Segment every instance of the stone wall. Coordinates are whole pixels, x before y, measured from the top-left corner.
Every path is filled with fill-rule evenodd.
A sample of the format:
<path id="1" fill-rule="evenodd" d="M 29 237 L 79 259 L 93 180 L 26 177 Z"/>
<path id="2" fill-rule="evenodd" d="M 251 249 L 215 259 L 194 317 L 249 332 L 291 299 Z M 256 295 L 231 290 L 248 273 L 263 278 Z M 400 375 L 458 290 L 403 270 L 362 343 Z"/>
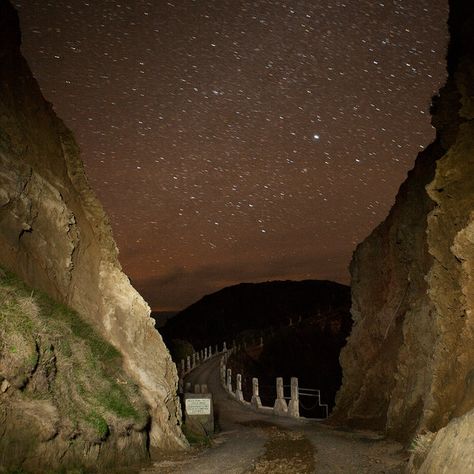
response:
<path id="1" fill-rule="evenodd" d="M 381 429 L 399 439 L 408 440 L 418 433 L 438 431 L 454 418 L 468 413 L 474 406 L 474 207 L 474 19 L 471 2 L 462 0 L 449 2 L 451 8 L 449 26 L 451 37 L 448 55 L 448 80 L 433 103 L 432 121 L 437 131 L 436 141 L 418 156 L 414 169 L 401 187 L 394 206 L 386 220 L 356 249 L 351 266 L 353 331 L 341 356 L 343 371 L 343 384 L 338 396 L 333 419 L 354 425 Z"/>
<path id="2" fill-rule="evenodd" d="M 151 446 L 162 448 L 184 447 L 186 443 L 179 427 L 181 414 L 176 394 L 177 374 L 168 352 L 149 315 L 151 310 L 122 272 L 117 257 L 117 250 L 106 215 L 87 183 L 77 145 L 71 133 L 56 116 L 51 105 L 45 101 L 37 84 L 20 52 L 20 36 L 17 14 L 7 0 L 0 0 L 0 264 L 13 271 L 30 285 L 46 292 L 57 300 L 71 306 L 122 353 L 125 370 L 137 384 L 149 408 L 151 419 L 150 436 Z"/>

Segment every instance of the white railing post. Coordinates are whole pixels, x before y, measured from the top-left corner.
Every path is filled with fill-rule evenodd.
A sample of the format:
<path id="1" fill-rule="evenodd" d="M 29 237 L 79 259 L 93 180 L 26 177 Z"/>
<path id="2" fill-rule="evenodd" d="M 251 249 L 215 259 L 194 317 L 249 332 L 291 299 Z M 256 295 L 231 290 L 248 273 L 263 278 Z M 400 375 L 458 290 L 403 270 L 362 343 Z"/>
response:
<path id="1" fill-rule="evenodd" d="M 228 368 L 227 371 L 227 388 L 230 393 L 232 393 L 232 372 L 230 368 Z"/>
<path id="2" fill-rule="evenodd" d="M 226 374 L 226 367 L 224 361 L 222 361 L 221 366 L 221 375 L 220 373 L 222 384 L 225 384 Z"/>
<path id="3" fill-rule="evenodd" d="M 193 353 L 192 356 L 192 368 L 195 368 L 196 364 L 196 353 Z"/>
<path id="4" fill-rule="evenodd" d="M 210 358 L 212 355 L 212 346 L 209 346 L 208 351 L 208 357 Z"/>
<path id="5" fill-rule="evenodd" d="M 187 356 L 186 361 L 186 370 L 188 373 L 191 369 L 191 360 L 190 356 Z"/>
<path id="6" fill-rule="evenodd" d="M 273 410 L 274 414 L 279 415 L 286 415 L 288 410 L 287 404 L 285 398 L 284 400 L 284 395 L 283 378 L 279 377 L 276 380 L 276 391 L 277 397 L 274 404 Z"/>
<path id="7" fill-rule="evenodd" d="M 298 382 L 298 378 L 292 376 L 291 381 L 291 399 L 288 406 L 288 413 L 290 416 L 298 418 L 300 416 L 299 413 L 299 401 Z"/>
<path id="8" fill-rule="evenodd" d="M 181 359 L 181 373 L 184 373 L 185 371 L 185 360 L 183 359 Z"/>
<path id="9" fill-rule="evenodd" d="M 242 378 L 241 374 L 237 374 L 236 379 L 236 387 L 235 396 L 238 401 L 243 401 L 242 382 Z"/>
<path id="10" fill-rule="evenodd" d="M 227 352 L 227 348 L 226 343 L 224 340 L 223 347 L 223 352 Z"/>
<path id="11" fill-rule="evenodd" d="M 259 385 L 258 378 L 252 378 L 252 393 L 251 403 L 254 407 L 258 408 L 262 407 L 262 405 L 261 400 L 259 394 Z"/>

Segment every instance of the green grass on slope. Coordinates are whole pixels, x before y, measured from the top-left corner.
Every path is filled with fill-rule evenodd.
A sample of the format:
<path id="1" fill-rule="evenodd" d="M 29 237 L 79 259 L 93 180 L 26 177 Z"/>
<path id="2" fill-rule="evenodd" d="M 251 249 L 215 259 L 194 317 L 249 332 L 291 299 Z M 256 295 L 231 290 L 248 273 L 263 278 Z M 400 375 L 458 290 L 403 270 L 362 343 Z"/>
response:
<path id="1" fill-rule="evenodd" d="M 136 388 L 123 374 L 120 353 L 100 336 L 92 327 L 81 319 L 77 313 L 66 306 L 56 302 L 42 292 L 30 288 L 10 272 L 0 269 L 0 380 L 5 377 L 24 399 L 49 400 L 58 408 L 63 425 L 66 419 L 72 430 L 99 440 L 105 439 L 114 425 L 145 425 L 147 416 L 145 408 Z"/>

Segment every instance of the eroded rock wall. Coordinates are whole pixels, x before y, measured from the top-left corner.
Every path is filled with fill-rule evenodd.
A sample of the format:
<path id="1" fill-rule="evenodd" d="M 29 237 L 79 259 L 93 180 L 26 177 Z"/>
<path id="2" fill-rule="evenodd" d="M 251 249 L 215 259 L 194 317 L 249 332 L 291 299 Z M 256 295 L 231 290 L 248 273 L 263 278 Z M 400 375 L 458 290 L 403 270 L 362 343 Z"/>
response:
<path id="1" fill-rule="evenodd" d="M 354 322 L 353 331 L 342 354 L 343 384 L 338 396 L 334 419 L 357 425 L 381 429 L 402 440 L 409 440 L 415 433 L 440 430 L 454 418 L 465 414 L 474 407 L 474 124 L 474 16 L 471 2 L 462 0 L 450 2 L 449 28 L 451 37 L 448 55 L 448 79 L 434 103 L 432 113 L 437 135 L 435 142 L 419 155 L 414 168 L 401 188 L 388 218 L 356 249 L 351 266 L 353 299 L 352 310 Z"/>
<path id="2" fill-rule="evenodd" d="M 125 371 L 137 384 L 148 406 L 151 418 L 150 441 L 152 446 L 160 448 L 174 448 L 186 445 L 179 426 L 181 413 L 176 395 L 177 376 L 175 367 L 161 338 L 155 329 L 148 305 L 134 289 L 121 270 L 117 257 L 117 249 L 104 211 L 88 185 L 74 138 L 44 99 L 37 84 L 20 52 L 20 36 L 17 14 L 7 0 L 0 0 L 0 264 L 12 270 L 33 287 L 43 290 L 56 299 L 72 307 L 122 353 Z"/>

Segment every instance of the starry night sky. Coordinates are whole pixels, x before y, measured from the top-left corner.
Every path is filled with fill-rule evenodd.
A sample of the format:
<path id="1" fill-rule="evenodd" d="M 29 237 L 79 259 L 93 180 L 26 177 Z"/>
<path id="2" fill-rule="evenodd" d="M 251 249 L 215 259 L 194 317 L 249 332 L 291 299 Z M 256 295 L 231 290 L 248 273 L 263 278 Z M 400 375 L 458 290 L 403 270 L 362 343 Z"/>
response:
<path id="1" fill-rule="evenodd" d="M 236 282 L 315 278 L 349 282 L 347 266 L 355 246 L 386 216 L 399 186 L 418 153 L 435 136 L 428 117 L 431 98 L 445 79 L 447 0 L 173 0 L 93 1 L 63 0 L 16 0 L 23 29 L 23 50 L 44 93 L 74 133 L 81 146 L 89 180 L 109 214 L 125 272 L 155 310 L 181 309 L 205 294 Z"/>

